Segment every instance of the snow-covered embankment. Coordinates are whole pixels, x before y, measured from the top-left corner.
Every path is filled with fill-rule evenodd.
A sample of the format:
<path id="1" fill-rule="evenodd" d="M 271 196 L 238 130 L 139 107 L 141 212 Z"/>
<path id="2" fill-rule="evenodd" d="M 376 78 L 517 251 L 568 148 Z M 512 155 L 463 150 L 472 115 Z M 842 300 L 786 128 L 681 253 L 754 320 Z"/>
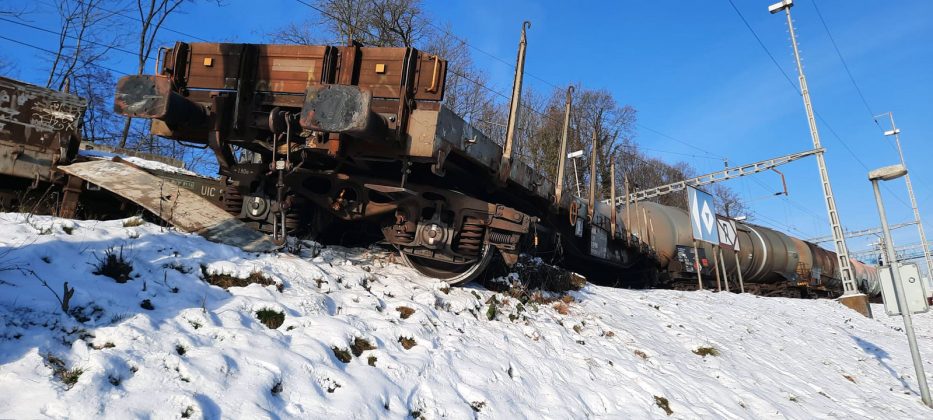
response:
<path id="1" fill-rule="evenodd" d="M 255 255 L 148 224 L 65 220 L 0 213 L 0 348 L 0 417 L 27 418 L 42 416 L 85 418 L 173 417 L 240 418 L 358 418 L 423 416 L 427 418 L 579 418 L 583 417 L 660 418 L 802 418 L 825 417 L 923 418 L 932 415 L 915 394 L 917 387 L 899 320 L 869 320 L 831 301 L 806 301 L 703 292 L 631 291 L 589 286 L 558 302 L 526 302 L 477 287 L 451 288 L 392 263 L 391 253 L 335 248 L 303 250 L 303 255 Z M 108 252 L 121 252 L 133 270 L 124 283 L 94 273 Z M 916 317 L 928 374 L 933 373 L 933 316 Z M 203 273 L 228 275 L 227 282 L 250 276 L 269 284 L 225 289 L 203 282 Z M 67 316 L 61 310 L 64 282 L 74 289 Z"/>

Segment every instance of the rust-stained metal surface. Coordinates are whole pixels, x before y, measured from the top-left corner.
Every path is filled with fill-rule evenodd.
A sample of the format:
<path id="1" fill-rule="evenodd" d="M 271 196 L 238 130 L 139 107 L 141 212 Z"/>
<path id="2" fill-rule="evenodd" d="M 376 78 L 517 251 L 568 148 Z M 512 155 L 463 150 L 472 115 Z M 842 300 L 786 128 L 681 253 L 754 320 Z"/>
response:
<path id="1" fill-rule="evenodd" d="M 275 250 L 279 247 L 265 235 L 249 227 L 218 207 L 208 202 L 193 192 L 134 167 L 120 162 L 98 160 L 72 164 L 61 168 L 62 171 L 108 190 L 143 207 L 147 210 L 183 231 L 197 233 L 209 240 L 239 247 L 249 252 L 266 252 Z"/>
<path id="2" fill-rule="evenodd" d="M 505 164 L 503 147 L 442 105 L 448 63 L 441 58 L 412 48 L 370 48 L 355 46 L 295 46 L 244 44 L 177 43 L 162 54 L 160 75 L 124 77 L 117 88 L 115 110 L 130 116 L 152 119 L 153 134 L 208 146 L 217 157 L 221 175 L 229 180 L 227 210 L 255 225 L 284 227 L 283 232 L 303 225 L 302 216 L 319 214 L 360 225 L 372 225 L 405 255 L 405 259 L 425 274 L 457 281 L 467 280 L 487 261 L 491 250 L 500 252 L 506 263 L 512 264 L 523 247 L 530 245 L 589 269 L 594 263 L 627 268 L 652 255 L 650 250 L 623 226 L 611 227 L 615 209 L 567 196 L 555 202 L 554 184 L 526 162 L 516 158 Z M 235 161 L 235 148 L 249 153 L 251 162 Z M 582 217 L 568 217 L 572 205 Z M 604 269 L 607 278 L 618 275 Z"/>
<path id="3" fill-rule="evenodd" d="M 206 111 L 199 105 L 189 100 L 180 94 L 173 91 L 171 79 L 161 76 L 125 76 L 118 81 L 115 97 L 114 112 L 123 115 L 161 120 L 172 126 L 197 126 L 206 122 Z"/>
<path id="4" fill-rule="evenodd" d="M 348 231 L 372 231 L 399 250 L 403 261 L 424 274 L 457 283 L 473 280 L 486 266 L 496 251 L 508 265 L 515 263 L 520 252 L 540 253 L 604 283 L 639 287 L 687 280 L 696 287 L 697 270 L 712 280 L 712 258 L 719 251 L 705 244 L 694 251 L 685 211 L 645 201 L 620 209 L 596 196 L 596 160 L 591 160 L 589 197 L 566 195 L 539 171 L 504 148 L 442 104 L 448 64 L 442 58 L 411 48 L 387 48 L 209 43 L 177 43 L 160 56 L 159 75 L 123 77 L 117 87 L 115 110 L 128 116 L 151 119 L 153 134 L 207 146 L 217 156 L 222 182 L 206 181 L 200 190 L 202 207 L 210 201 L 232 214 L 217 226 L 207 226 L 208 216 L 193 208 L 191 215 L 169 214 L 174 223 L 221 238 L 245 236 L 232 221 L 234 216 L 277 236 L 312 230 L 330 222 L 340 226 L 340 241 Z M 725 274 L 734 275 L 739 262 L 747 285 L 765 293 L 780 293 L 781 285 L 831 287 L 837 274 L 831 253 L 767 228 L 740 223 L 737 235 L 742 250 L 723 261 Z M 165 177 L 111 181 L 111 188 L 157 214 L 164 214 L 167 204 L 182 206 L 176 184 L 198 193 L 195 181 Z M 521 69 L 517 70 L 511 119 L 516 117 L 521 89 Z M 151 193 L 151 189 L 175 188 L 176 201 Z M 872 272 L 867 269 L 860 275 L 869 283 Z M 205 187 L 221 196 L 204 195 Z M 570 113 L 570 91 L 565 112 Z M 565 120 L 565 142 L 570 120 Z M 595 138 L 587 147 L 598 148 Z M 562 144 L 561 165 L 566 161 Z"/>
<path id="5" fill-rule="evenodd" d="M 6 78 L 0 77 L 0 174 L 30 179 L 37 181 L 49 181 L 52 177 L 52 170 L 56 164 L 68 162 L 76 156 L 80 139 L 80 127 L 87 103 L 83 98 Z"/>
<path id="6" fill-rule="evenodd" d="M 307 88 L 304 105 L 301 111 L 300 124 L 304 129 L 315 131 L 346 134 L 366 138 L 386 138 L 387 126 L 384 118 L 371 110 L 372 93 L 355 86 L 333 85 L 320 85 Z"/>

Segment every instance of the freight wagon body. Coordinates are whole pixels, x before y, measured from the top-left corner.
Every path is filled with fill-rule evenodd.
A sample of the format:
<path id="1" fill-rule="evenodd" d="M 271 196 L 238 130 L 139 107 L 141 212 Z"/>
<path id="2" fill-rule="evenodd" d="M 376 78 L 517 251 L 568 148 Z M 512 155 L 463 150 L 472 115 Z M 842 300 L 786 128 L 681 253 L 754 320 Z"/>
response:
<path id="1" fill-rule="evenodd" d="M 52 181 L 54 177 L 53 169 L 56 164 L 71 162 L 77 155 L 80 138 L 80 127 L 86 107 L 86 101 L 74 95 L 40 87 L 0 76 L 0 175 L 5 180 L 0 190 L 0 207 L 7 209 L 19 207 L 22 201 L 32 202 L 35 198 L 27 198 L 27 192 Z"/>
<path id="2" fill-rule="evenodd" d="M 167 160 L 143 153 L 119 149 L 103 154 L 83 151 L 81 128 L 87 104 L 85 99 L 70 93 L 49 89 L 12 79 L 0 77 L 0 185 L 0 209 L 59 214 L 66 217 L 74 217 L 78 211 L 100 218 L 122 217 L 141 211 L 137 207 L 79 179 L 70 179 L 58 170 L 59 166 L 77 162 L 114 156 L 133 155 L 145 160 Z M 191 190 L 215 205 L 223 206 L 223 185 L 216 179 L 157 168 L 143 168 L 166 182 Z"/>
<path id="3" fill-rule="evenodd" d="M 479 276 L 496 253 L 511 265 L 522 251 L 557 257 L 563 264 L 592 278 L 615 281 L 630 271 L 653 266 L 653 251 L 618 222 L 619 212 L 604 204 L 569 196 L 557 197 L 553 183 L 523 161 L 510 158 L 504 148 L 442 105 L 447 71 L 445 59 L 410 48 L 393 48 L 195 43 L 178 43 L 161 53 L 159 75 L 125 77 L 118 82 L 115 111 L 133 117 L 150 119 L 153 133 L 167 138 L 206 145 L 214 151 L 226 183 L 227 210 L 260 226 L 280 241 L 290 234 L 306 233 L 343 240 L 351 233 L 365 236 L 373 232 L 399 250 L 403 261 L 425 274 L 457 284 Z"/>

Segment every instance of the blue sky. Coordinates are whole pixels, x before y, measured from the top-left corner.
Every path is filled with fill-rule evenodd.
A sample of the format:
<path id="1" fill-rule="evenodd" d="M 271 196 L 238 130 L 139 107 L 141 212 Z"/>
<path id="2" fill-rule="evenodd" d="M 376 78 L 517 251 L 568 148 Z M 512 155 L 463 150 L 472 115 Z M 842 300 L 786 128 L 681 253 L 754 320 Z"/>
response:
<path id="1" fill-rule="evenodd" d="M 526 84 L 546 91 L 550 84 L 561 86 L 574 82 L 612 91 L 620 101 L 638 109 L 637 141 L 654 155 L 668 161 L 686 160 L 703 173 L 723 167 L 722 157 L 734 164 L 751 162 L 812 148 L 801 99 L 750 33 L 727 0 L 704 2 L 664 1 L 571 2 L 561 1 L 425 1 L 425 9 L 439 22 L 449 22 L 454 32 L 475 47 L 474 59 L 489 74 L 487 84 L 504 93 L 510 90 L 512 68 L 489 55 L 513 63 L 521 20 L 532 20 L 526 71 L 535 77 L 526 78 Z M 933 226 L 933 166 L 926 163 L 933 155 L 933 71 L 933 1 L 860 2 L 829 0 L 819 2 L 820 11 L 873 113 L 894 111 L 923 218 Z M 799 0 L 792 10 L 815 109 L 829 124 L 819 124 L 841 220 L 849 230 L 879 225 L 867 170 L 898 162 L 892 140 L 886 139 L 857 94 L 810 0 Z M 781 167 L 787 178 L 790 197 L 773 197 L 781 188 L 780 178 L 772 172 L 727 183 L 749 201 L 755 221 L 804 238 L 829 234 L 815 159 L 810 158 Z M 317 13 L 293 0 L 231 1 L 221 8 L 210 2 L 196 2 L 167 22 L 166 27 L 207 39 L 238 42 L 263 42 L 268 31 Z M 732 0 L 787 74 L 796 82 L 796 74 L 784 16 L 766 12 L 771 0 Z M 19 79 L 42 82 L 43 54 L 0 38 L 0 54 L 19 60 Z M 904 182 L 898 179 L 884 189 L 891 223 L 912 220 Z M 0 21 L 0 35 L 51 48 L 53 36 Z M 55 29 L 45 0 L 31 3 L 35 12 L 28 17 L 33 25 Z M 110 68 L 131 72 L 133 58 L 116 52 L 104 63 Z M 915 227 L 897 230 L 896 243 L 905 244 L 919 241 Z M 863 250 L 874 237 L 849 240 L 851 250 Z M 164 31 L 165 43 L 186 37 Z"/>

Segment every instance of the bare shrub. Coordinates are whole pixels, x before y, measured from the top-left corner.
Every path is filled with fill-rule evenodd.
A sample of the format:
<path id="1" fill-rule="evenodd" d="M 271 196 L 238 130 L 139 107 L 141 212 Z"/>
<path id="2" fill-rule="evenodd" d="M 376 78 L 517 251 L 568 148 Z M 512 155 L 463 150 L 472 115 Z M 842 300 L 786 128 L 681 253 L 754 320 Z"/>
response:
<path id="1" fill-rule="evenodd" d="M 112 278 L 118 283 L 125 283 L 131 278 L 131 274 L 133 270 L 132 264 L 124 257 L 123 247 L 121 246 L 118 251 L 111 247 L 106 250 L 103 258 L 99 258 L 93 274 L 97 275 L 101 275 Z"/>

